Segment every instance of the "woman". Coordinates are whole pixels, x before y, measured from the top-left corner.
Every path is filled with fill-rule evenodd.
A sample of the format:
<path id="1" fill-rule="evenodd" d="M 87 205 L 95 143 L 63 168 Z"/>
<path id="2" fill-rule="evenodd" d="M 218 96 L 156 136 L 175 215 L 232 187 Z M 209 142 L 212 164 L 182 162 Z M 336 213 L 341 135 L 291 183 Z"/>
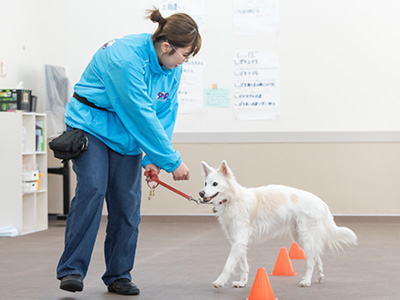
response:
<path id="1" fill-rule="evenodd" d="M 86 275 L 101 219 L 102 207 L 105 197 L 108 211 L 108 220 L 104 250 L 105 254 L 106 270 L 102 278 L 109 291 L 117 294 L 134 295 L 139 294 L 139 290 L 132 280 L 130 272 L 133 267 L 137 242 L 140 219 L 141 185 L 141 165 L 148 171 L 154 170 L 158 175 L 161 168 L 172 175 L 174 180 L 189 180 L 189 169 L 182 161 L 179 153 L 172 148 L 171 139 L 177 113 L 178 105 L 177 96 L 182 70 L 181 64 L 199 52 L 201 45 L 201 39 L 196 22 L 186 14 L 178 13 L 164 19 L 158 9 L 149 10 L 149 19 L 159 24 L 153 35 L 147 34 L 131 35 L 110 41 L 102 46 L 93 57 L 74 89 L 75 93 L 67 105 L 65 120 L 69 130 L 76 128 L 83 129 L 89 141 L 88 148 L 81 157 L 73 160 L 73 168 L 77 176 L 77 184 L 75 196 L 72 200 L 65 233 L 65 247 L 57 268 L 57 278 L 61 280 L 60 288 L 72 292 L 83 291 L 83 279 Z M 146 153 L 142 160 L 142 150 Z"/>

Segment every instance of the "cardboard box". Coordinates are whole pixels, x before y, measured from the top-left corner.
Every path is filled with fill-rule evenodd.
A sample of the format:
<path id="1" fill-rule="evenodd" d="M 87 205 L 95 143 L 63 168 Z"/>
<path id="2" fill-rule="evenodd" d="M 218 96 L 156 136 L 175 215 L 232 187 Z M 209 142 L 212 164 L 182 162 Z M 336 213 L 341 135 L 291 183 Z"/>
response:
<path id="1" fill-rule="evenodd" d="M 32 182 L 23 182 L 23 193 L 27 193 L 36 192 L 38 189 L 38 182 L 34 181 Z"/>
<path id="2" fill-rule="evenodd" d="M 39 171 L 37 170 L 33 170 L 29 171 L 23 172 L 22 177 L 23 182 L 27 182 L 40 180 L 39 179 Z"/>

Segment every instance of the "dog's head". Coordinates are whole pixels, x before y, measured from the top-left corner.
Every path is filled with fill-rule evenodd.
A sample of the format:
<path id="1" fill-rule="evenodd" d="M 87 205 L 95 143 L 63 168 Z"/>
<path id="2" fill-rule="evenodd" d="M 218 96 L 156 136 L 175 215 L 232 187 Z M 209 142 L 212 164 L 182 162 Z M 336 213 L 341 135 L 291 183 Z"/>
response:
<path id="1" fill-rule="evenodd" d="M 228 166 L 225 160 L 221 162 L 221 163 L 218 169 L 211 168 L 206 162 L 201 162 L 204 180 L 205 180 L 205 186 L 199 193 L 203 203 L 212 203 L 214 204 L 218 202 L 228 198 L 230 189 L 230 183 L 232 179 L 234 179 L 232 172 Z"/>

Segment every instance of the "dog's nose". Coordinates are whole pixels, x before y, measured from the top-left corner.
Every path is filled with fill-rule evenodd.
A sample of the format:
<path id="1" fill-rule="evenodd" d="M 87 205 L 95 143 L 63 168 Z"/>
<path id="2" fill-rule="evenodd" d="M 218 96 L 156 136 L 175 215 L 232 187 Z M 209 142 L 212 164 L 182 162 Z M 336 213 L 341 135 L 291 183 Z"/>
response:
<path id="1" fill-rule="evenodd" d="M 202 197 L 203 198 L 205 194 L 205 192 L 204 191 L 200 191 L 199 193 L 200 197 Z"/>

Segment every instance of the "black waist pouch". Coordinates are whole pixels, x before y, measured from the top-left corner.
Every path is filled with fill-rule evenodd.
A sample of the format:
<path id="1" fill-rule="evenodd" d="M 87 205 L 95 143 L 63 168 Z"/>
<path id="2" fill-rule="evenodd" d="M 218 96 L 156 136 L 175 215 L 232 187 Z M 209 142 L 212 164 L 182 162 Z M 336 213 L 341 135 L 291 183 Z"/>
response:
<path id="1" fill-rule="evenodd" d="M 84 135 L 84 131 L 79 129 L 74 129 L 63 133 L 58 137 L 52 140 L 49 144 L 50 149 L 52 149 L 54 153 L 54 157 L 64 160 L 62 162 L 68 161 L 70 159 L 75 159 L 80 157 L 84 152 L 87 148 L 88 144 L 88 138 Z"/>

